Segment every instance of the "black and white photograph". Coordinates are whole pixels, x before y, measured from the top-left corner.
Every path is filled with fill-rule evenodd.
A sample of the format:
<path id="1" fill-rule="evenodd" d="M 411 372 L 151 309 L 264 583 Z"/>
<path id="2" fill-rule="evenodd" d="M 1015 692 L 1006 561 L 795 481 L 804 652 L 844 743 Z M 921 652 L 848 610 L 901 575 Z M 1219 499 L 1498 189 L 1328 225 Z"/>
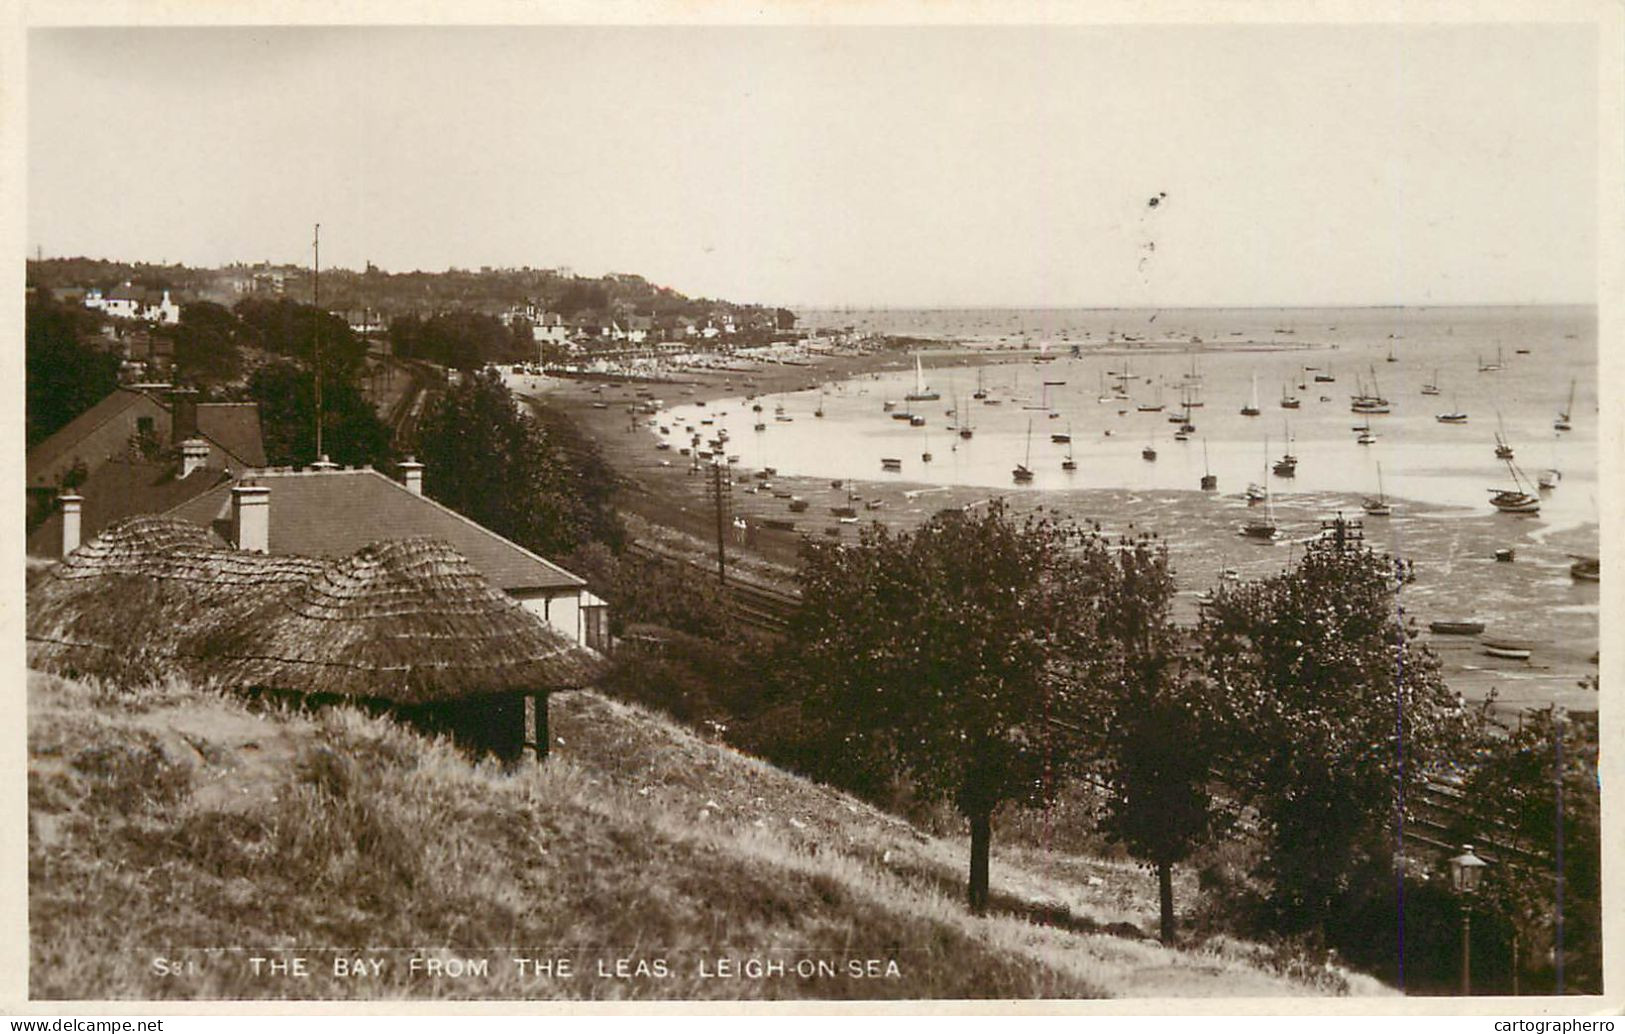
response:
<path id="1" fill-rule="evenodd" d="M 496 23 L 287 22 L 145 8 L 26 8 L 16 31 L 14 296 L 14 467 L 24 483 L 12 641 L 17 846 L 23 999 L 49 1002 L 1030 1002 L 1246 1000 L 1265 1013 L 1499 1002 L 1508 1015 L 1619 1009 L 1618 941 L 1606 943 L 1604 777 L 1621 742 L 1601 570 L 1618 452 L 1619 6 L 1483 7 L 1462 3 L 1394 9 L 1259 7 L 725 7 L 552 17 L 542 4 Z"/>

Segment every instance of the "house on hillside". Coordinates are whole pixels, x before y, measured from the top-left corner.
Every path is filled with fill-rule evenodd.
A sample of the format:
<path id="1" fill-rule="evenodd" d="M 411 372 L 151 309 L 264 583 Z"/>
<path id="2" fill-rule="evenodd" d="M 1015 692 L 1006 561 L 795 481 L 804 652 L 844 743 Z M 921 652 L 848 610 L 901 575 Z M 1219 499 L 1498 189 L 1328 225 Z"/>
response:
<path id="1" fill-rule="evenodd" d="M 266 465 L 258 406 L 254 403 L 198 403 L 193 392 L 172 390 L 166 385 L 133 385 L 119 388 L 32 449 L 25 457 L 28 526 L 32 528 L 54 511 L 59 490 L 70 481 L 78 480 L 78 491 L 87 501 L 88 535 L 122 517 L 144 512 L 159 512 L 183 500 L 171 494 L 175 479 L 197 485 L 190 475 L 205 468 L 220 475 Z M 47 541 L 30 537 L 30 550 L 49 545 L 40 555 L 60 555 L 60 536 Z M 117 461 L 124 465 L 105 479 L 97 477 L 103 467 Z M 156 510 L 141 509 L 149 502 L 164 504 Z M 156 495 L 141 488 L 150 485 Z"/>
<path id="2" fill-rule="evenodd" d="M 528 615 L 520 604 L 495 588 L 447 542 L 417 538 L 373 543 L 340 558 L 270 555 L 219 546 L 204 528 L 179 520 L 143 516 L 116 525 L 47 571 L 28 591 L 26 625 L 30 663 L 57 673 L 125 677 L 132 671 L 173 672 L 259 694 L 296 698 L 306 705 L 346 702 L 451 736 L 459 745 L 512 762 L 548 753 L 547 698 L 552 691 L 589 685 L 602 669 L 602 659 Z"/>
<path id="3" fill-rule="evenodd" d="M 87 294 L 84 303 L 86 307 L 97 309 L 112 317 L 133 320 L 141 320 L 169 325 L 178 324 L 180 316 L 180 305 L 170 297 L 170 290 L 154 291 L 127 282 L 104 296 L 97 290 Z"/>
<path id="4" fill-rule="evenodd" d="M 583 579 L 422 494 L 422 464 L 409 460 L 401 465 L 401 482 L 370 468 L 338 468 L 326 463 L 303 469 L 277 468 L 249 471 L 167 511 L 166 515 L 207 529 L 215 543 L 249 552 L 278 556 L 343 557 L 376 540 L 425 536 L 447 542 L 494 586 L 572 643 L 603 652 L 609 648 L 608 604 L 588 591 Z"/>

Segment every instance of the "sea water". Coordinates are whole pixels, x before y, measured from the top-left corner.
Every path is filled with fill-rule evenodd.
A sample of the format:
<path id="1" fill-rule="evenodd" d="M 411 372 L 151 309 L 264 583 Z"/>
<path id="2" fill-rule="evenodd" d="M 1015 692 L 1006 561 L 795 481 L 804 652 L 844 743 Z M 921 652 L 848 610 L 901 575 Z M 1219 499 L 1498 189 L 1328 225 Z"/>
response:
<path id="1" fill-rule="evenodd" d="M 689 425 L 706 440 L 726 429 L 726 451 L 747 468 L 775 467 L 781 474 L 986 486 L 1010 493 L 1064 489 L 1196 490 L 1205 472 L 1217 474 L 1220 494 L 1237 494 L 1255 482 L 1284 502 L 1294 496 L 1358 499 L 1382 491 L 1400 507 L 1410 500 L 1465 513 L 1490 513 L 1490 490 L 1513 487 L 1514 474 L 1495 454 L 1497 433 L 1515 448 L 1514 465 L 1530 487 L 1548 467 L 1562 472 L 1557 489 L 1541 493 L 1541 513 L 1532 519 L 1551 531 L 1594 525 L 1598 520 L 1596 327 L 1594 309 L 1576 307 L 1306 310 L 886 310 L 805 313 L 802 323 L 973 344 L 974 354 L 951 355 L 922 345 L 923 379 L 939 401 L 905 402 L 917 385 L 914 362 L 903 354 L 897 370 L 754 399 L 733 397 L 677 407 L 661 419 L 681 442 Z M 1377 392 L 1389 400 L 1389 414 L 1353 413 L 1351 395 Z M 1174 416 L 1187 396 L 1204 403 L 1189 412 L 1197 431 L 1176 442 Z M 1295 477 L 1276 476 L 1269 468 L 1289 450 L 1298 460 Z M 1368 423 L 1376 443 L 1358 445 L 1356 427 Z M 1240 415 L 1255 386 L 1259 417 Z M 1566 407 L 1573 430 L 1559 433 L 1552 425 Z M 1445 412 L 1467 412 L 1465 425 L 1438 422 Z M 1013 481 L 1017 463 L 1034 471 L 1031 483 Z M 924 416 L 924 427 L 893 418 L 895 411 Z M 882 473 L 882 457 L 901 460 L 900 472 Z M 1022 351 L 1035 349 L 1057 358 L 1036 362 Z M 1297 410 L 1281 406 L 1283 394 L 1299 399 Z M 1128 398 L 1109 398 L 1120 383 Z M 1062 470 L 1069 455 L 1077 470 Z"/>

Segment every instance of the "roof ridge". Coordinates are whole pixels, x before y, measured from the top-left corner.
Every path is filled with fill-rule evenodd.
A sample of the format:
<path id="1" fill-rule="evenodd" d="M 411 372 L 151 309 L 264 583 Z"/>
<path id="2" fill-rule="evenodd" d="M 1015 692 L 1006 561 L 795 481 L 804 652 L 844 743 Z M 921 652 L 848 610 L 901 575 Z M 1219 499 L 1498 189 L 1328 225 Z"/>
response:
<path id="1" fill-rule="evenodd" d="M 517 550 L 562 575 L 574 580 L 578 585 L 585 586 L 586 580 L 552 561 L 501 535 L 493 530 L 426 495 L 413 492 L 397 481 L 372 468 L 364 468 L 353 473 L 369 473 L 376 476 L 396 490 L 437 508 L 484 534 Z"/>
<path id="2" fill-rule="evenodd" d="M 79 416 L 84 416 L 109 399 L 115 398 L 120 391 L 137 398 L 146 398 L 167 412 L 168 408 L 154 395 L 144 390 L 124 385 L 115 385 L 114 390 Z M 116 416 L 124 411 L 125 405 L 110 409 L 103 418 L 88 426 L 78 439 L 82 440 L 112 421 Z M 29 451 L 37 455 L 59 435 L 68 430 L 74 421 L 70 421 Z M 126 405 L 135 403 L 133 397 Z M 69 450 L 63 448 L 64 453 Z"/>
<path id="3" fill-rule="evenodd" d="M 392 488 L 441 511 L 477 531 L 570 580 L 573 584 L 584 587 L 587 580 L 556 563 L 503 536 L 482 524 L 431 498 L 411 491 L 394 479 L 371 467 L 322 470 L 279 468 L 266 468 L 246 470 L 232 481 L 286 477 L 356 475 L 373 475 Z M 190 500 L 165 511 L 165 515 L 195 503 L 199 500 L 220 491 L 222 485 L 216 485 Z"/>

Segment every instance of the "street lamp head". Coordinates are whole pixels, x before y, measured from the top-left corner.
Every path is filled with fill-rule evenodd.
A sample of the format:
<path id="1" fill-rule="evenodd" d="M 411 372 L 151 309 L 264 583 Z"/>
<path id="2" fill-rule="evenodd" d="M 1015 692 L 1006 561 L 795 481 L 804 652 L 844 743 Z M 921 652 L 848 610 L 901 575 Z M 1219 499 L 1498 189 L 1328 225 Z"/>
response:
<path id="1" fill-rule="evenodd" d="M 1472 845 L 1465 844 L 1461 855 L 1451 858 L 1449 862 L 1454 889 L 1461 894 L 1470 895 L 1475 893 L 1484 870 L 1488 863 L 1474 855 Z"/>

